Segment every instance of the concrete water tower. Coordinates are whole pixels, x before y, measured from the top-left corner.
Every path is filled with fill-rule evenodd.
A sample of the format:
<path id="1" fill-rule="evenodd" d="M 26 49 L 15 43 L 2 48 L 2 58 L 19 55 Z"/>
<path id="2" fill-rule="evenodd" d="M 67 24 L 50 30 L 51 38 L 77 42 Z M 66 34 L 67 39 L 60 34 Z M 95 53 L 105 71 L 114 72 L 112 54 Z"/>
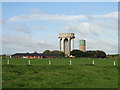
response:
<path id="1" fill-rule="evenodd" d="M 83 38 L 81 41 L 80 39 L 80 50 L 84 52 L 86 51 L 86 42 Z"/>
<path id="2" fill-rule="evenodd" d="M 61 39 L 62 41 L 63 46 L 62 44 L 63 51 L 66 55 L 70 56 L 71 46 L 71 39 L 73 43 L 72 44 L 72 49 L 74 49 L 74 40 L 75 36 L 74 33 L 59 33 L 59 38 L 58 36 L 59 40 L 59 51 L 61 51 Z"/>

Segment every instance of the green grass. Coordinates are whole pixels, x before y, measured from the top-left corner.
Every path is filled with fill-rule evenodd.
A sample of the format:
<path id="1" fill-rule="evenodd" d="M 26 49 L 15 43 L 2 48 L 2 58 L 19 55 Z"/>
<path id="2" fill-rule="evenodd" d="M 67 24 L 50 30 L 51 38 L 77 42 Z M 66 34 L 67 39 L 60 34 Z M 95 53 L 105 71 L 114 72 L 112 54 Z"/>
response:
<path id="1" fill-rule="evenodd" d="M 118 60 L 116 59 L 99 59 L 89 58 L 91 59 L 83 58 L 74 58 L 52 59 L 21 59 L 15 58 L 9 59 L 10 61 L 10 65 L 6 65 L 8 58 L 2 60 L 2 70 L 3 74 L 2 81 L 2 87 L 5 88 L 118 88 Z M 28 60 L 31 60 L 31 64 L 29 67 L 28 63 Z M 70 67 L 69 63 L 70 59 L 72 61 L 72 65 Z M 116 61 L 116 67 L 113 66 L 113 62 Z M 92 61 L 94 60 L 95 64 L 95 66 L 92 65 Z M 51 65 L 48 64 L 48 61 L 51 60 Z"/>

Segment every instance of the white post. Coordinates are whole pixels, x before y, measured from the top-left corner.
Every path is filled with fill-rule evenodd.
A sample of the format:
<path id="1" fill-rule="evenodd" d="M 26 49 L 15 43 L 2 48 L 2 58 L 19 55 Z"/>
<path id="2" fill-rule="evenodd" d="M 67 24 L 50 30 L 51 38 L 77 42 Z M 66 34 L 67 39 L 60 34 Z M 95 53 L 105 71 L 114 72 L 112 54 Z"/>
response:
<path id="1" fill-rule="evenodd" d="M 11 54 L 10 57 L 11 59 Z"/>
<path id="2" fill-rule="evenodd" d="M 114 62 L 114 67 L 115 65 L 115 60 Z"/>
<path id="3" fill-rule="evenodd" d="M 30 65 L 30 61 L 29 59 L 28 65 Z"/>
<path id="4" fill-rule="evenodd" d="M 7 65 L 9 65 L 9 60 L 7 60 Z"/>
<path id="5" fill-rule="evenodd" d="M 71 59 L 70 61 L 70 66 L 71 64 Z"/>
<path id="6" fill-rule="evenodd" d="M 49 59 L 49 64 L 50 66 L 51 62 Z"/>
<path id="7" fill-rule="evenodd" d="M 94 64 L 94 59 L 93 61 L 93 66 Z"/>

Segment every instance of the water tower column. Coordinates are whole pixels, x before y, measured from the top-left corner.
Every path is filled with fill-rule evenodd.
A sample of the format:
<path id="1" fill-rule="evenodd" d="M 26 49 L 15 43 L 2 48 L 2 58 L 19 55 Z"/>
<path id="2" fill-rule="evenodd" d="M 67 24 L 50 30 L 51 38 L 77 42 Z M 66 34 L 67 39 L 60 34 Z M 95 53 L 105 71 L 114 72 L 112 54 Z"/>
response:
<path id="1" fill-rule="evenodd" d="M 74 50 L 74 38 L 72 38 L 72 50 Z"/>
<path id="2" fill-rule="evenodd" d="M 69 37 L 68 39 L 68 56 L 70 56 L 71 46 L 71 42 Z"/>
<path id="3" fill-rule="evenodd" d="M 59 51 L 61 51 L 61 38 L 59 38 Z"/>
<path id="4" fill-rule="evenodd" d="M 62 42 L 63 46 L 63 52 L 65 52 L 65 40 L 64 42 L 65 38 L 62 38 L 63 44 Z"/>

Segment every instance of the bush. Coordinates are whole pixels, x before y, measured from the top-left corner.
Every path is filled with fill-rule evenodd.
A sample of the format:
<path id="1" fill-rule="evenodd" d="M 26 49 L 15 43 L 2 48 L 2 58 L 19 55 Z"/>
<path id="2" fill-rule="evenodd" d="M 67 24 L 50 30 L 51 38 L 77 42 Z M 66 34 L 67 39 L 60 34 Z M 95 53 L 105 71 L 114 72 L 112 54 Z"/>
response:
<path id="1" fill-rule="evenodd" d="M 96 51 L 86 51 L 85 53 L 85 57 L 100 58 L 106 58 L 106 53 L 103 51 L 98 50 Z"/>
<path id="2" fill-rule="evenodd" d="M 94 51 L 86 51 L 85 53 L 85 57 L 91 57 L 91 58 L 95 57 L 95 53 L 97 52 Z"/>
<path id="3" fill-rule="evenodd" d="M 76 57 L 84 57 L 84 52 L 79 50 L 74 50 L 70 52 L 70 55 L 72 55 Z"/>
<path id="4" fill-rule="evenodd" d="M 45 54 L 46 53 L 50 53 L 50 50 L 45 50 L 43 53 Z"/>
<path id="5" fill-rule="evenodd" d="M 64 57 L 65 56 L 64 52 L 56 50 L 54 50 L 49 53 L 52 53 L 56 54 L 60 57 Z"/>
<path id="6" fill-rule="evenodd" d="M 103 51 L 101 51 L 97 50 L 95 56 L 96 54 L 96 58 L 106 58 L 106 53 Z"/>

